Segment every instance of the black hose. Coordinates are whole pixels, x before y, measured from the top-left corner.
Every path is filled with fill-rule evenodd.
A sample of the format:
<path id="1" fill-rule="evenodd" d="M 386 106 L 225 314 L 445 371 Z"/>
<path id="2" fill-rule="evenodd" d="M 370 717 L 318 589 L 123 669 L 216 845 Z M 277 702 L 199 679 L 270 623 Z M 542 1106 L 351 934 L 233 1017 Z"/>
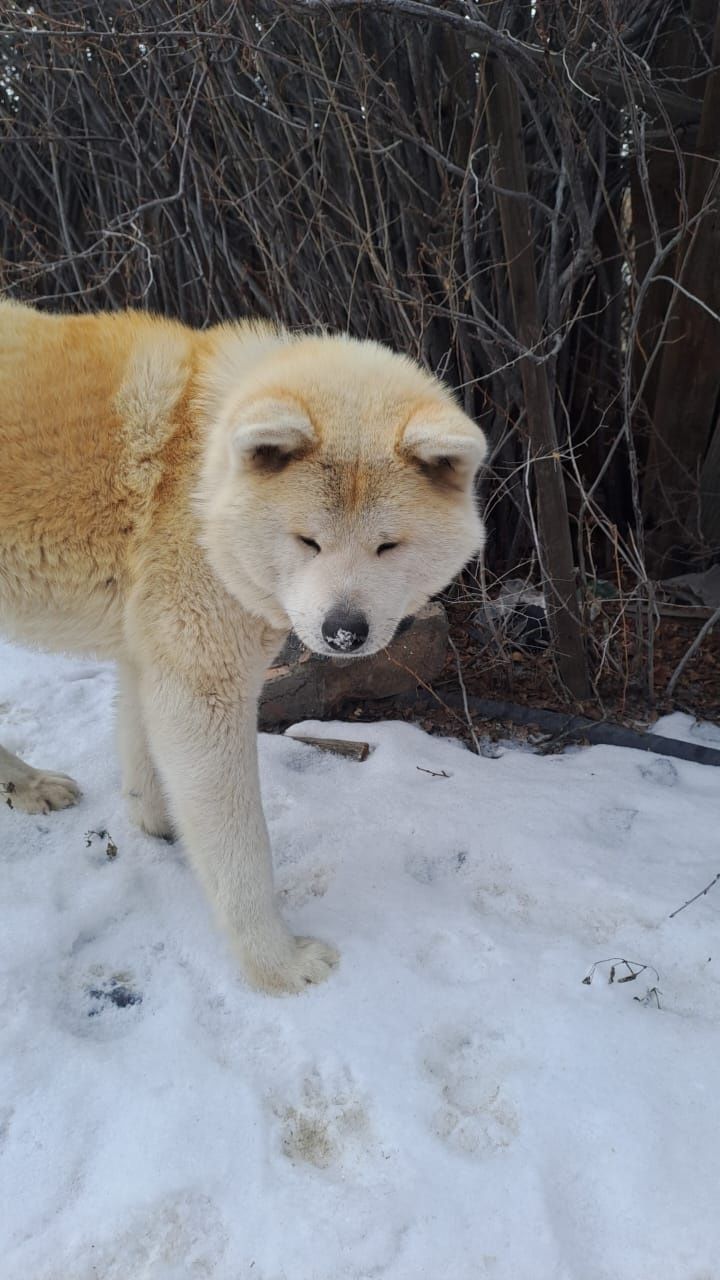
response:
<path id="1" fill-rule="evenodd" d="M 522 706 L 508 702 L 485 699 L 469 695 L 466 701 L 470 712 L 484 720 L 509 720 L 516 725 L 533 725 L 552 734 L 560 741 L 574 741 L 579 739 L 595 744 L 621 746 L 720 768 L 720 750 L 693 743 L 689 743 L 655 734 L 635 731 L 626 727 L 546 709 Z M 460 692 L 443 693 L 440 701 L 455 709 L 464 710 L 464 702 Z M 437 706 L 439 701 L 426 692 L 419 692 L 414 701 L 428 707 Z"/>

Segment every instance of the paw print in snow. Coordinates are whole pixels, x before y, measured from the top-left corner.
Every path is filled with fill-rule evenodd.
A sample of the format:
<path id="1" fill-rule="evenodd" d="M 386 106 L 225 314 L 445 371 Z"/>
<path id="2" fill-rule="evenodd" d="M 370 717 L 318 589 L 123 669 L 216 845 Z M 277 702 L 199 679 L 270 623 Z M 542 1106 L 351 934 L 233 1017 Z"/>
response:
<path id="1" fill-rule="evenodd" d="M 60 979 L 57 997 L 56 1012 L 70 1031 L 80 1038 L 89 1038 L 102 1041 L 121 1038 L 132 1032 L 143 1015 L 143 994 L 132 972 L 108 970 L 105 966 L 98 964 L 82 969 L 74 961 Z"/>
<path id="2" fill-rule="evenodd" d="M 142 1003 L 142 995 L 131 984 L 131 978 L 129 974 L 114 974 L 97 985 L 89 986 L 88 991 L 90 1006 L 88 1010 L 88 1017 L 94 1017 L 100 1015 L 104 1009 L 111 1005 L 119 1009 L 127 1008 Z"/>
<path id="3" fill-rule="evenodd" d="M 676 786 L 679 780 L 679 776 L 677 768 L 669 758 L 658 756 L 647 763 L 639 764 L 638 769 L 641 776 L 661 786 L 670 787 Z"/>
<path id="4" fill-rule="evenodd" d="M 501 1064 L 495 1056 L 493 1039 L 477 1031 L 458 1030 L 448 1032 L 429 1043 L 423 1062 L 424 1071 L 435 1084 L 443 1100 L 432 1117 L 432 1127 L 437 1136 L 454 1151 L 470 1155 L 490 1155 L 508 1147 L 519 1131 L 518 1117 L 507 1087 L 502 1078 Z"/>
<path id="5" fill-rule="evenodd" d="M 284 877 L 279 887 L 278 896 L 282 904 L 293 909 L 299 909 L 314 899 L 323 897 L 326 893 L 332 880 L 333 870 L 328 867 L 319 865 L 315 867 L 293 867 Z"/>
<path id="6" fill-rule="evenodd" d="M 431 854 L 418 851 L 414 851 L 408 854 L 404 863 L 405 872 L 420 884 L 428 884 L 460 873 L 466 868 L 468 861 L 467 850 L 451 850 Z"/>
<path id="7" fill-rule="evenodd" d="M 290 1103 L 276 1101 L 273 1108 L 275 1114 L 281 1122 L 281 1142 L 283 1154 L 293 1163 L 311 1164 L 320 1170 L 343 1164 L 343 1157 L 351 1146 L 368 1137 L 369 1125 L 364 1102 L 347 1070 L 339 1072 L 332 1079 L 324 1079 L 318 1068 L 313 1068 L 304 1078 L 296 1102 Z"/>
<path id="8" fill-rule="evenodd" d="M 514 885 L 512 867 L 491 859 L 487 867 L 487 873 L 477 885 L 472 900 L 474 908 L 482 915 L 491 914 L 515 923 L 527 923 L 537 903 L 535 898 Z"/>

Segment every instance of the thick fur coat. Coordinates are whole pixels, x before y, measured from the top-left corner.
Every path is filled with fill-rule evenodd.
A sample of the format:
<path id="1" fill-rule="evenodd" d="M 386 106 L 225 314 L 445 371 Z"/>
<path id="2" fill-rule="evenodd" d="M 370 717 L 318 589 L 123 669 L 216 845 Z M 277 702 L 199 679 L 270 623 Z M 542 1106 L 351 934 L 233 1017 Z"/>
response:
<path id="1" fill-rule="evenodd" d="M 389 642 L 399 622 L 443 588 L 482 544 L 483 530 L 475 505 L 473 480 L 484 453 L 484 438 L 440 384 L 411 362 L 378 345 L 336 336 L 303 336 L 249 321 L 200 331 L 141 312 L 63 317 L 0 301 L 0 632 L 23 644 L 114 658 L 119 672 L 118 735 L 125 795 L 134 821 L 152 835 L 180 834 L 251 983 L 265 991 L 290 992 L 325 978 L 338 959 L 333 946 L 291 935 L 275 908 L 268 838 L 261 805 L 256 758 L 256 707 L 265 669 L 291 626 L 311 649 L 340 657 L 374 652 Z M 32 768 L 0 748 L 0 781 L 13 808 L 32 812 L 65 806 L 79 798 L 78 786 L 64 775 Z"/>

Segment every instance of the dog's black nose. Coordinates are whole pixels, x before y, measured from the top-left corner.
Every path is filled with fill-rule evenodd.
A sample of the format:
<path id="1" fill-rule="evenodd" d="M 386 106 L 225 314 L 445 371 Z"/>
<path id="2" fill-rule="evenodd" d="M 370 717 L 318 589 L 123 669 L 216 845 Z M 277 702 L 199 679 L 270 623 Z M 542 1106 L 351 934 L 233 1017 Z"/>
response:
<path id="1" fill-rule="evenodd" d="M 328 645 L 339 653 L 350 653 L 362 647 L 369 635 L 369 624 L 362 613 L 350 611 L 340 607 L 331 610 L 324 620 L 322 627 L 322 635 L 324 640 Z"/>

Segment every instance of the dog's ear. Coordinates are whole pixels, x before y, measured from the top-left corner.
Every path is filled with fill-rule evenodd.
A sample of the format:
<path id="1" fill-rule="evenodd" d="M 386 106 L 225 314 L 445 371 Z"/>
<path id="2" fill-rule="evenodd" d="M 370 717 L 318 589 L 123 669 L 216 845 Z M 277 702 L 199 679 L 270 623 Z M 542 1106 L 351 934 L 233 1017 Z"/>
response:
<path id="1" fill-rule="evenodd" d="M 402 451 L 410 460 L 415 462 L 428 477 L 439 484 L 454 488 L 466 488 L 483 462 L 487 449 L 485 437 L 480 428 L 458 411 L 454 414 L 432 415 L 417 414 L 406 427 L 401 444 Z"/>
<path id="2" fill-rule="evenodd" d="M 315 439 L 312 423 L 300 405 L 281 399 L 264 398 L 248 405 L 243 411 L 239 419 L 235 419 L 232 435 L 232 454 L 234 461 L 266 471 L 280 471 L 291 461 L 307 453 Z"/>

